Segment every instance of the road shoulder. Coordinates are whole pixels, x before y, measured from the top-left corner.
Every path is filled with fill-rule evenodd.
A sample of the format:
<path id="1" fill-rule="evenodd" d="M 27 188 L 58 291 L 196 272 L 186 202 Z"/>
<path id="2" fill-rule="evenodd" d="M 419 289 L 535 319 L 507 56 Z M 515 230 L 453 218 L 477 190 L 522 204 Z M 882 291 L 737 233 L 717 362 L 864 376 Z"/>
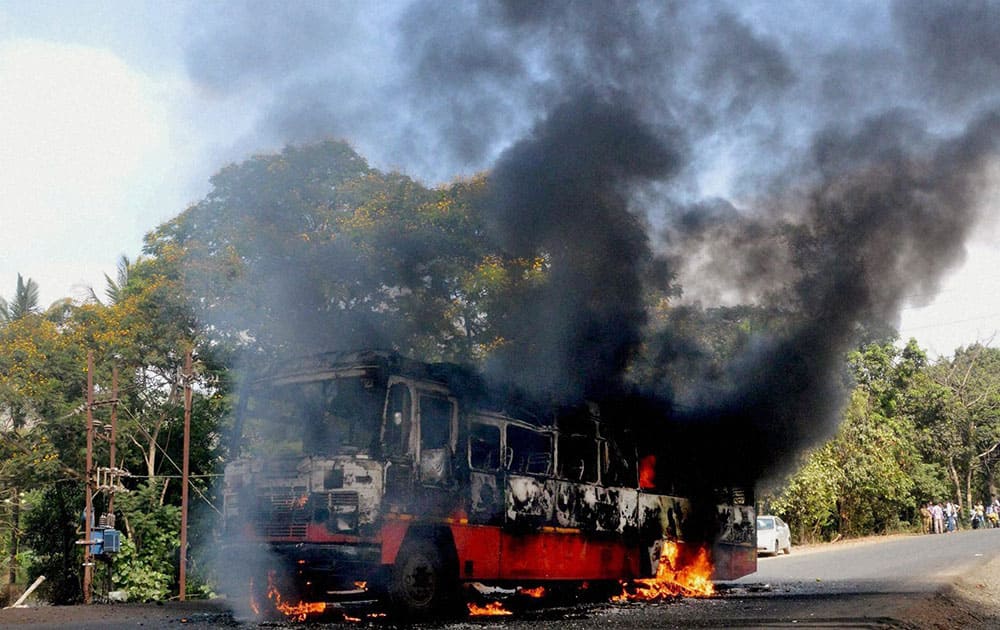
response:
<path id="1" fill-rule="evenodd" d="M 953 582 L 936 593 L 923 598 L 901 611 L 900 620 L 917 629 L 961 628 L 971 630 L 994 630 L 1000 627 L 1000 554 L 974 567 L 966 574 L 958 576 Z"/>

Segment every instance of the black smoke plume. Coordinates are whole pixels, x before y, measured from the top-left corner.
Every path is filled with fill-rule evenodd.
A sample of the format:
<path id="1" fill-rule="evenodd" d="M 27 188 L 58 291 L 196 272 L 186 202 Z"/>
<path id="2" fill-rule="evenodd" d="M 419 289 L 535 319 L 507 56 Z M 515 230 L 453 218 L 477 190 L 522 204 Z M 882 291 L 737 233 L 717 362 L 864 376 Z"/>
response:
<path id="1" fill-rule="evenodd" d="M 621 396 L 629 387 L 647 397 L 646 423 L 663 427 L 678 465 L 718 473 L 708 482 L 751 481 L 778 470 L 795 453 L 830 434 L 839 416 L 844 390 L 842 357 L 869 329 L 895 326 L 908 294 L 930 292 L 964 254 L 964 245 L 981 215 L 979 197 L 997 151 L 1000 3 L 921 2 L 773 6 L 768 3 L 572 2 L 415 2 L 385 4 L 377 10 L 325 3 L 299 3 L 292 8 L 253 1 L 193 9 L 186 54 L 190 76 L 211 92 L 257 104 L 258 124 L 252 136 L 234 142 L 255 147 L 344 136 L 376 163 L 436 182 L 486 169 L 491 183 L 491 234 L 508 253 L 541 257 L 550 268 L 549 283 L 524 298 L 491 370 L 558 398 Z M 688 304 L 759 304 L 782 314 L 782 325 L 748 337 L 734 361 L 708 369 L 702 350 L 679 331 L 652 326 L 646 295 L 657 290 L 675 297 L 678 285 Z M 684 364 L 690 381 L 681 391 L 660 377 Z"/>
<path id="2" fill-rule="evenodd" d="M 490 202 L 492 225 L 501 246 L 515 256 L 545 256 L 550 269 L 547 284 L 527 296 L 507 325 L 506 337 L 512 343 L 500 349 L 492 372 L 499 378 L 516 375 L 516 382 L 523 390 L 553 394 L 564 401 L 597 396 L 621 388 L 623 374 L 639 343 L 646 318 L 642 283 L 654 264 L 645 218 L 629 208 L 630 188 L 638 182 L 666 178 L 678 170 L 682 154 L 665 139 L 681 145 L 680 134 L 672 129 L 659 136 L 635 116 L 627 104 L 586 94 L 560 107 L 527 138 L 503 153 L 491 176 L 492 198 Z"/>

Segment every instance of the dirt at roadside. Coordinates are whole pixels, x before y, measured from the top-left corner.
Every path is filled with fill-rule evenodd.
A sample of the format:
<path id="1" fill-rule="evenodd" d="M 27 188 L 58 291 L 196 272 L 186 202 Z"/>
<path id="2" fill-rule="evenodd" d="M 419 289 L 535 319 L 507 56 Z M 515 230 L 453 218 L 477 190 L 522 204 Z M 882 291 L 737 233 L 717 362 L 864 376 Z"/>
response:
<path id="1" fill-rule="evenodd" d="M 1000 555 L 972 569 L 968 573 L 957 578 L 954 582 L 939 593 L 926 597 L 903 609 L 900 619 L 917 629 L 946 629 L 961 628 L 971 630 L 994 630 L 1000 627 Z"/>
<path id="2" fill-rule="evenodd" d="M 61 606 L 41 605 L 24 608 L 0 610 L 0 628 L 17 627 L 34 630 L 60 629 L 67 628 L 90 630 L 111 630 L 140 627 L 152 628 L 171 627 L 176 628 L 178 623 L 186 629 L 200 629 L 234 625 L 223 600 L 175 602 L 140 604 L 96 604 L 88 606 Z"/>

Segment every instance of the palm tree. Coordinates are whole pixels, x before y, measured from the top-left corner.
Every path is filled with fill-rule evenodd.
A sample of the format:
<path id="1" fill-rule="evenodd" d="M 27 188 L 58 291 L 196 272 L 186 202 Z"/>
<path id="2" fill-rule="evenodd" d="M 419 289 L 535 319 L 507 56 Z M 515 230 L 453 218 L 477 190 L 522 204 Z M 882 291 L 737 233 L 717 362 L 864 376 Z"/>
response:
<path id="1" fill-rule="evenodd" d="M 30 314 L 38 313 L 39 289 L 38 284 L 30 278 L 26 281 L 18 273 L 16 291 L 13 301 L 9 302 L 0 297 L 0 320 L 8 323 L 22 318 Z"/>
<path id="2" fill-rule="evenodd" d="M 135 264 L 129 259 L 127 255 L 123 254 L 118 258 L 116 279 L 111 278 L 108 274 L 104 274 L 106 282 L 105 293 L 109 305 L 113 305 L 117 303 L 124 297 L 124 293 L 127 286 L 131 272 Z M 93 301 L 100 302 L 95 290 L 91 287 L 90 290 L 90 296 Z"/>

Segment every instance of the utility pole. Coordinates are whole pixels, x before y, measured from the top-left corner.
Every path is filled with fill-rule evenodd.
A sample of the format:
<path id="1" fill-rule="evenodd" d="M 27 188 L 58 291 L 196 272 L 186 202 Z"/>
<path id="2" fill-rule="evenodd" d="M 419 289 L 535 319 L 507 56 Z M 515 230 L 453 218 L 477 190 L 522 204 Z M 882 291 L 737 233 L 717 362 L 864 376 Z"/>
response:
<path id="1" fill-rule="evenodd" d="M 107 514 L 114 515 L 114 498 L 117 479 L 116 453 L 117 423 L 118 381 L 119 374 L 117 363 L 112 367 L 112 402 L 110 416 L 109 459 L 110 477 L 112 481 L 112 486 L 109 491 Z"/>
<path id="2" fill-rule="evenodd" d="M 92 600 L 95 561 L 99 558 L 110 562 L 109 554 L 118 553 L 120 546 L 119 532 L 114 528 L 113 497 L 118 485 L 122 472 L 114 466 L 116 457 L 118 386 L 118 367 L 113 365 L 112 382 L 112 398 L 95 402 L 94 393 L 94 359 L 92 350 L 88 351 L 87 366 L 86 439 L 84 538 L 76 543 L 84 546 L 83 563 L 83 595 L 85 604 L 90 604 Z M 110 436 L 105 435 L 99 436 L 110 440 L 110 467 L 106 469 L 94 466 L 94 449 L 95 427 L 94 408 L 104 405 L 111 405 Z M 94 517 L 94 493 L 105 490 L 109 493 L 107 510 L 98 522 Z M 108 591 L 111 587 L 111 572 L 109 567 L 108 576 Z"/>
<path id="3" fill-rule="evenodd" d="M 180 538 L 179 573 L 179 601 L 185 601 L 186 595 L 186 566 L 187 544 L 188 502 L 190 440 L 190 430 L 192 399 L 192 353 L 190 349 L 186 354 L 184 369 L 182 378 L 184 386 L 184 421 L 183 444 L 182 487 L 181 521 Z"/>
<path id="4" fill-rule="evenodd" d="M 84 520 L 84 537 L 83 584 L 84 604 L 90 604 L 92 596 L 93 562 L 90 543 L 92 537 L 91 524 L 93 513 L 92 493 L 93 463 L 93 436 L 94 432 L 93 411 L 94 398 L 93 393 L 93 351 L 89 350 L 87 357 L 87 397 L 86 420 L 86 447 L 85 494 L 86 498 Z"/>

